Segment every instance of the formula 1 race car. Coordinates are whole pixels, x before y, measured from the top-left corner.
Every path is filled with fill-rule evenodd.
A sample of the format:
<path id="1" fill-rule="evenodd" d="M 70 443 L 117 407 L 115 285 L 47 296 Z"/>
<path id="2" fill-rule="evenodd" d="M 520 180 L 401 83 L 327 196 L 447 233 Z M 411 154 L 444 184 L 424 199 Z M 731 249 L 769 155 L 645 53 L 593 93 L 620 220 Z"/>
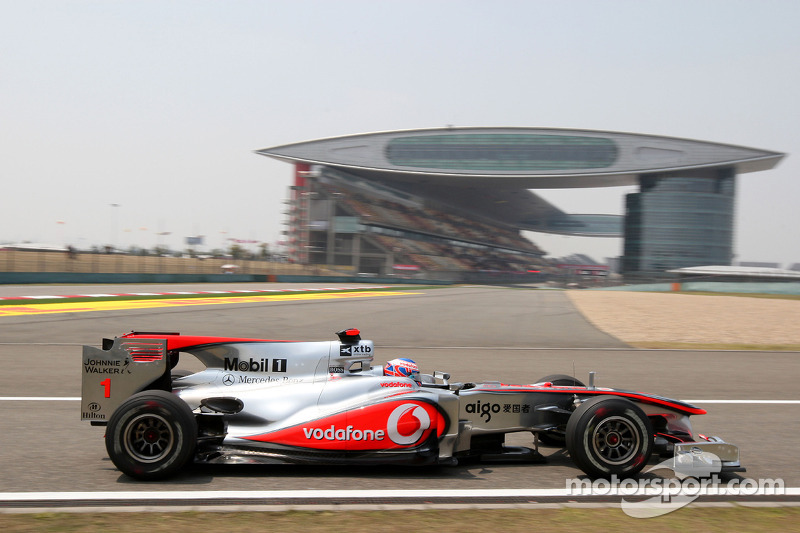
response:
<path id="1" fill-rule="evenodd" d="M 708 453 L 719 459 L 719 471 L 741 471 L 738 448 L 717 438 L 694 435 L 688 417 L 706 412 L 688 403 L 639 392 L 597 387 L 564 375 L 546 376 L 531 385 L 506 385 L 499 382 L 453 383 L 447 373 L 420 374 L 412 360 L 395 360 L 383 366 L 371 366 L 375 352 L 373 341 L 362 340 L 357 328 L 338 331 L 338 341 L 304 342 L 194 336 L 166 333 L 132 332 L 113 339 L 103 339 L 102 348 L 83 346 L 81 419 L 106 427 L 105 445 L 112 462 L 125 474 L 144 481 L 173 475 L 191 461 L 204 463 L 407 464 L 457 464 L 461 457 L 492 461 L 537 459 L 539 441 L 565 446 L 573 462 L 590 477 L 635 476 L 655 453 L 680 459 Z M 191 354 L 206 368 L 192 374 L 175 370 L 180 354 Z M 534 448 L 505 446 L 506 433 L 532 432 Z"/>

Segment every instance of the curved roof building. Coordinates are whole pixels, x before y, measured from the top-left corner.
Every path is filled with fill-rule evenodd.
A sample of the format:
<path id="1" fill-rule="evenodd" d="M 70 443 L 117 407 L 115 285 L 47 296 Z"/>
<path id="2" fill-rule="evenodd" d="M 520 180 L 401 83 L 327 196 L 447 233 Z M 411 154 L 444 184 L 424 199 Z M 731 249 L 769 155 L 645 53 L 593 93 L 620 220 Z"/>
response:
<path id="1" fill-rule="evenodd" d="M 730 264 L 732 256 L 735 175 L 771 169 L 785 156 L 781 153 L 732 145 L 660 136 L 604 131 L 539 128 L 436 128 L 359 134 L 308 141 L 258 150 L 259 154 L 294 163 L 302 169 L 317 165 L 445 204 L 516 229 L 576 235 L 625 236 L 624 270 L 628 272 L 648 272 L 708 264 Z M 574 188 L 618 186 L 639 185 L 641 191 L 627 196 L 624 223 L 621 216 L 565 213 L 531 191 L 540 188 Z"/>

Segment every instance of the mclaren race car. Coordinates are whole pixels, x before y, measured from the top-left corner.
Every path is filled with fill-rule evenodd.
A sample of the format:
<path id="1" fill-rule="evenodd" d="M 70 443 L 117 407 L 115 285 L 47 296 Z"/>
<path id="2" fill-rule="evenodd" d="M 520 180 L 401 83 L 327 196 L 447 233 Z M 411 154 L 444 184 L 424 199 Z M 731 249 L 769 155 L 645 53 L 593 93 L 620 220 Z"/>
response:
<path id="1" fill-rule="evenodd" d="M 494 381 L 474 383 L 451 382 L 448 373 L 420 374 L 413 361 L 400 359 L 372 367 L 375 351 L 374 342 L 362 339 L 357 328 L 338 331 L 338 341 L 307 342 L 192 336 L 171 333 L 133 332 L 102 342 L 102 348 L 83 346 L 81 419 L 106 427 L 105 442 L 109 458 L 124 474 L 144 481 L 173 475 L 188 463 L 352 463 L 457 464 L 459 459 L 474 458 L 491 461 L 540 459 L 539 442 L 565 446 L 574 464 L 591 477 L 634 477 L 646 464 L 653 453 L 674 457 L 674 461 L 713 456 L 719 460 L 719 470 L 741 471 L 738 448 L 717 438 L 694 434 L 688 417 L 705 413 L 704 409 L 683 402 L 645 393 L 594 386 L 592 373 L 588 387 L 571 376 L 544 376 L 536 384 L 510 385 Z M 505 446 L 505 435 L 517 432 L 532 432 L 532 448 Z M 194 355 L 201 371 L 190 373 L 175 369 L 180 355 Z"/>

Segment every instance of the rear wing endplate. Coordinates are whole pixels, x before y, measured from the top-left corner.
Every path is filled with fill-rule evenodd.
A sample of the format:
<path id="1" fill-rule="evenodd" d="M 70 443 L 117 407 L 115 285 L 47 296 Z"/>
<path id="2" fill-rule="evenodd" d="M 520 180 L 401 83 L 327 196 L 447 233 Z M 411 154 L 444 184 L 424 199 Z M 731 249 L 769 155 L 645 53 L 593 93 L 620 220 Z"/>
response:
<path id="1" fill-rule="evenodd" d="M 168 371 L 169 365 L 166 339 L 135 339 L 115 338 L 109 349 L 101 349 L 91 346 L 83 346 L 82 370 L 81 419 L 103 424 L 107 422 L 116 408 L 133 394 L 142 390 L 163 376 Z M 109 343 L 105 340 L 104 347 Z"/>

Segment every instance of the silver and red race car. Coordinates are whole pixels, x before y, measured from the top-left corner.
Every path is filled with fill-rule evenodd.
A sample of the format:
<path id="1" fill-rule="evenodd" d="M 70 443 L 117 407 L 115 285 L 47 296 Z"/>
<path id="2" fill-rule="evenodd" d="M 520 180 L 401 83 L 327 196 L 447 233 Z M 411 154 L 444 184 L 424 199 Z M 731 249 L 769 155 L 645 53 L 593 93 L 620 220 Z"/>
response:
<path id="1" fill-rule="evenodd" d="M 102 348 L 83 347 L 81 419 L 106 427 L 105 445 L 113 464 L 130 477 L 149 480 L 171 476 L 191 461 L 206 463 L 356 463 L 457 464 L 460 458 L 476 458 L 489 461 L 540 460 L 539 442 L 566 446 L 573 463 L 591 477 L 635 476 L 647 463 L 653 453 L 674 457 L 675 462 L 715 456 L 721 471 L 741 471 L 738 448 L 717 438 L 694 434 L 688 417 L 706 412 L 687 403 L 650 394 L 593 386 L 564 375 L 546 376 L 533 385 L 509 385 L 498 382 L 454 383 L 446 373 L 419 374 L 412 361 L 395 360 L 384 366 L 371 366 L 376 352 L 372 341 L 362 339 L 357 328 L 339 331 L 336 341 L 307 342 L 192 336 L 169 333 L 134 332 L 103 341 Z M 195 374 L 174 370 L 182 353 L 194 356 L 205 368 Z M 507 433 L 532 432 L 532 448 L 506 446 Z"/>

